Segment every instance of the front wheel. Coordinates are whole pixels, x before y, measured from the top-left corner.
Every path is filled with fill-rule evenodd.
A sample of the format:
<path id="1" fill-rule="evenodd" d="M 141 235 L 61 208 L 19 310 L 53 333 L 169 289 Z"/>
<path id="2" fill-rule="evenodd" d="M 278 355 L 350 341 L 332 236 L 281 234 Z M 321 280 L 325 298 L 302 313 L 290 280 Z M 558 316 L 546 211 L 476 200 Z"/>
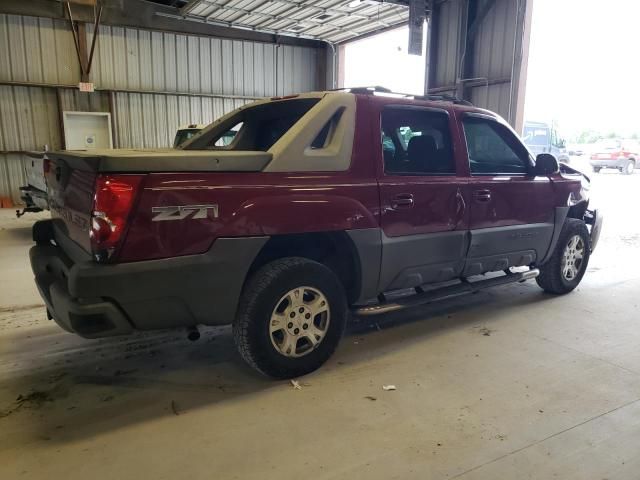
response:
<path id="1" fill-rule="evenodd" d="M 341 282 L 331 270 L 322 264 L 304 258 L 288 257 L 268 263 L 253 274 L 244 288 L 233 330 L 235 343 L 243 359 L 251 366 L 265 375 L 277 378 L 291 378 L 306 374 L 319 368 L 334 352 L 344 331 L 348 315 L 346 297 Z"/>
<path id="2" fill-rule="evenodd" d="M 578 286 L 587 269 L 591 248 L 589 232 L 584 222 L 573 218 L 568 218 L 565 222 L 559 237 L 558 242 L 550 259 L 540 267 L 540 274 L 536 279 L 537 283 L 544 291 L 554 294 L 565 294 L 570 292 Z"/>
<path id="3" fill-rule="evenodd" d="M 625 175 L 630 175 L 634 173 L 635 166 L 635 162 L 632 160 L 628 160 L 626 164 L 622 167 L 621 173 Z"/>

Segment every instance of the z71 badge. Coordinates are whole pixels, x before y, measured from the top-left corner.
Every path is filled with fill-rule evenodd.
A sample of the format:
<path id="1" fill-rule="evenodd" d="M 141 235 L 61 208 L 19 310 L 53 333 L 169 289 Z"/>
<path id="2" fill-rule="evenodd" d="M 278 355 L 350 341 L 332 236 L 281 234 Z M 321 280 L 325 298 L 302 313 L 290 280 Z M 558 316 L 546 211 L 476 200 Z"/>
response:
<path id="1" fill-rule="evenodd" d="M 165 221 L 189 219 L 202 219 L 210 217 L 214 218 L 218 218 L 218 204 L 213 204 L 211 205 L 192 205 L 174 206 L 152 207 L 152 212 L 154 215 L 151 221 Z"/>

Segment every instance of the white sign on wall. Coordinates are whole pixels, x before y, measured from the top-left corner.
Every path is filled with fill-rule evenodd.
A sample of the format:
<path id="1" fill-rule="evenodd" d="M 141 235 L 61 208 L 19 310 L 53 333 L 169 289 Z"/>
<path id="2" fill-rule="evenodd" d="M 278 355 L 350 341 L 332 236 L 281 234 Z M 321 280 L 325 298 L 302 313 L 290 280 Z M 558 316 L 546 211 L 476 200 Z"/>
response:
<path id="1" fill-rule="evenodd" d="M 80 150 L 103 149 L 113 148 L 112 137 L 111 117 L 109 112 L 76 112 L 64 111 L 63 116 L 65 143 L 66 150 Z"/>

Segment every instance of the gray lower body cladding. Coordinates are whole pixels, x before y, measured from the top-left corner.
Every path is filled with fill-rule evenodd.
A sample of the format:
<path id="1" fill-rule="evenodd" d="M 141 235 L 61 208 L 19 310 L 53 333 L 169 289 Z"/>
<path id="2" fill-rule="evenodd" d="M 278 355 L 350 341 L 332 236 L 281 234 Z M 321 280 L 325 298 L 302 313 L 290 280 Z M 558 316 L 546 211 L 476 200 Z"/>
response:
<path id="1" fill-rule="evenodd" d="M 59 247 L 41 242 L 30 250 L 31 263 L 37 286 L 50 314 L 62 328 L 88 338 L 94 338 L 128 333 L 134 330 L 149 330 L 201 324 L 218 325 L 232 323 L 246 275 L 255 257 L 269 237 L 233 238 L 217 239 L 210 250 L 204 254 L 115 265 L 101 265 L 88 261 L 74 262 Z"/>
<path id="2" fill-rule="evenodd" d="M 511 267 L 535 265 L 542 263 L 554 246 L 569 208 L 556 209 L 554 223 L 516 225 L 474 230 L 462 230 L 396 237 L 387 237 L 381 229 L 371 229 L 348 232 L 358 251 L 363 278 L 360 302 L 365 302 L 384 292 L 443 282 L 462 277 L 468 277 L 494 271 L 501 271 Z"/>

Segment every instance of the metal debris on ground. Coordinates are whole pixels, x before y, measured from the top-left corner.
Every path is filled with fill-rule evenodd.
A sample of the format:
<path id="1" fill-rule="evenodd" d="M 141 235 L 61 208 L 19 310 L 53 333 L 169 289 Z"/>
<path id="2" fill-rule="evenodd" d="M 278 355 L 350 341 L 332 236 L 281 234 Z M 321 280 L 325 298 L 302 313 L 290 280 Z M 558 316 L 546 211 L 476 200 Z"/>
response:
<path id="1" fill-rule="evenodd" d="M 376 401 L 377 399 L 377 397 L 373 396 L 365 396 L 364 398 L 369 400 L 372 401 Z"/>
<path id="2" fill-rule="evenodd" d="M 479 333 L 480 333 L 484 336 L 491 336 L 491 334 L 494 331 L 486 327 L 483 327 L 479 329 Z"/>
<path id="3" fill-rule="evenodd" d="M 294 389 L 295 390 L 302 390 L 302 387 L 298 381 L 291 379 L 290 382 Z"/>
<path id="4" fill-rule="evenodd" d="M 383 385 L 382 388 L 385 391 L 395 391 L 397 389 L 395 385 Z"/>

